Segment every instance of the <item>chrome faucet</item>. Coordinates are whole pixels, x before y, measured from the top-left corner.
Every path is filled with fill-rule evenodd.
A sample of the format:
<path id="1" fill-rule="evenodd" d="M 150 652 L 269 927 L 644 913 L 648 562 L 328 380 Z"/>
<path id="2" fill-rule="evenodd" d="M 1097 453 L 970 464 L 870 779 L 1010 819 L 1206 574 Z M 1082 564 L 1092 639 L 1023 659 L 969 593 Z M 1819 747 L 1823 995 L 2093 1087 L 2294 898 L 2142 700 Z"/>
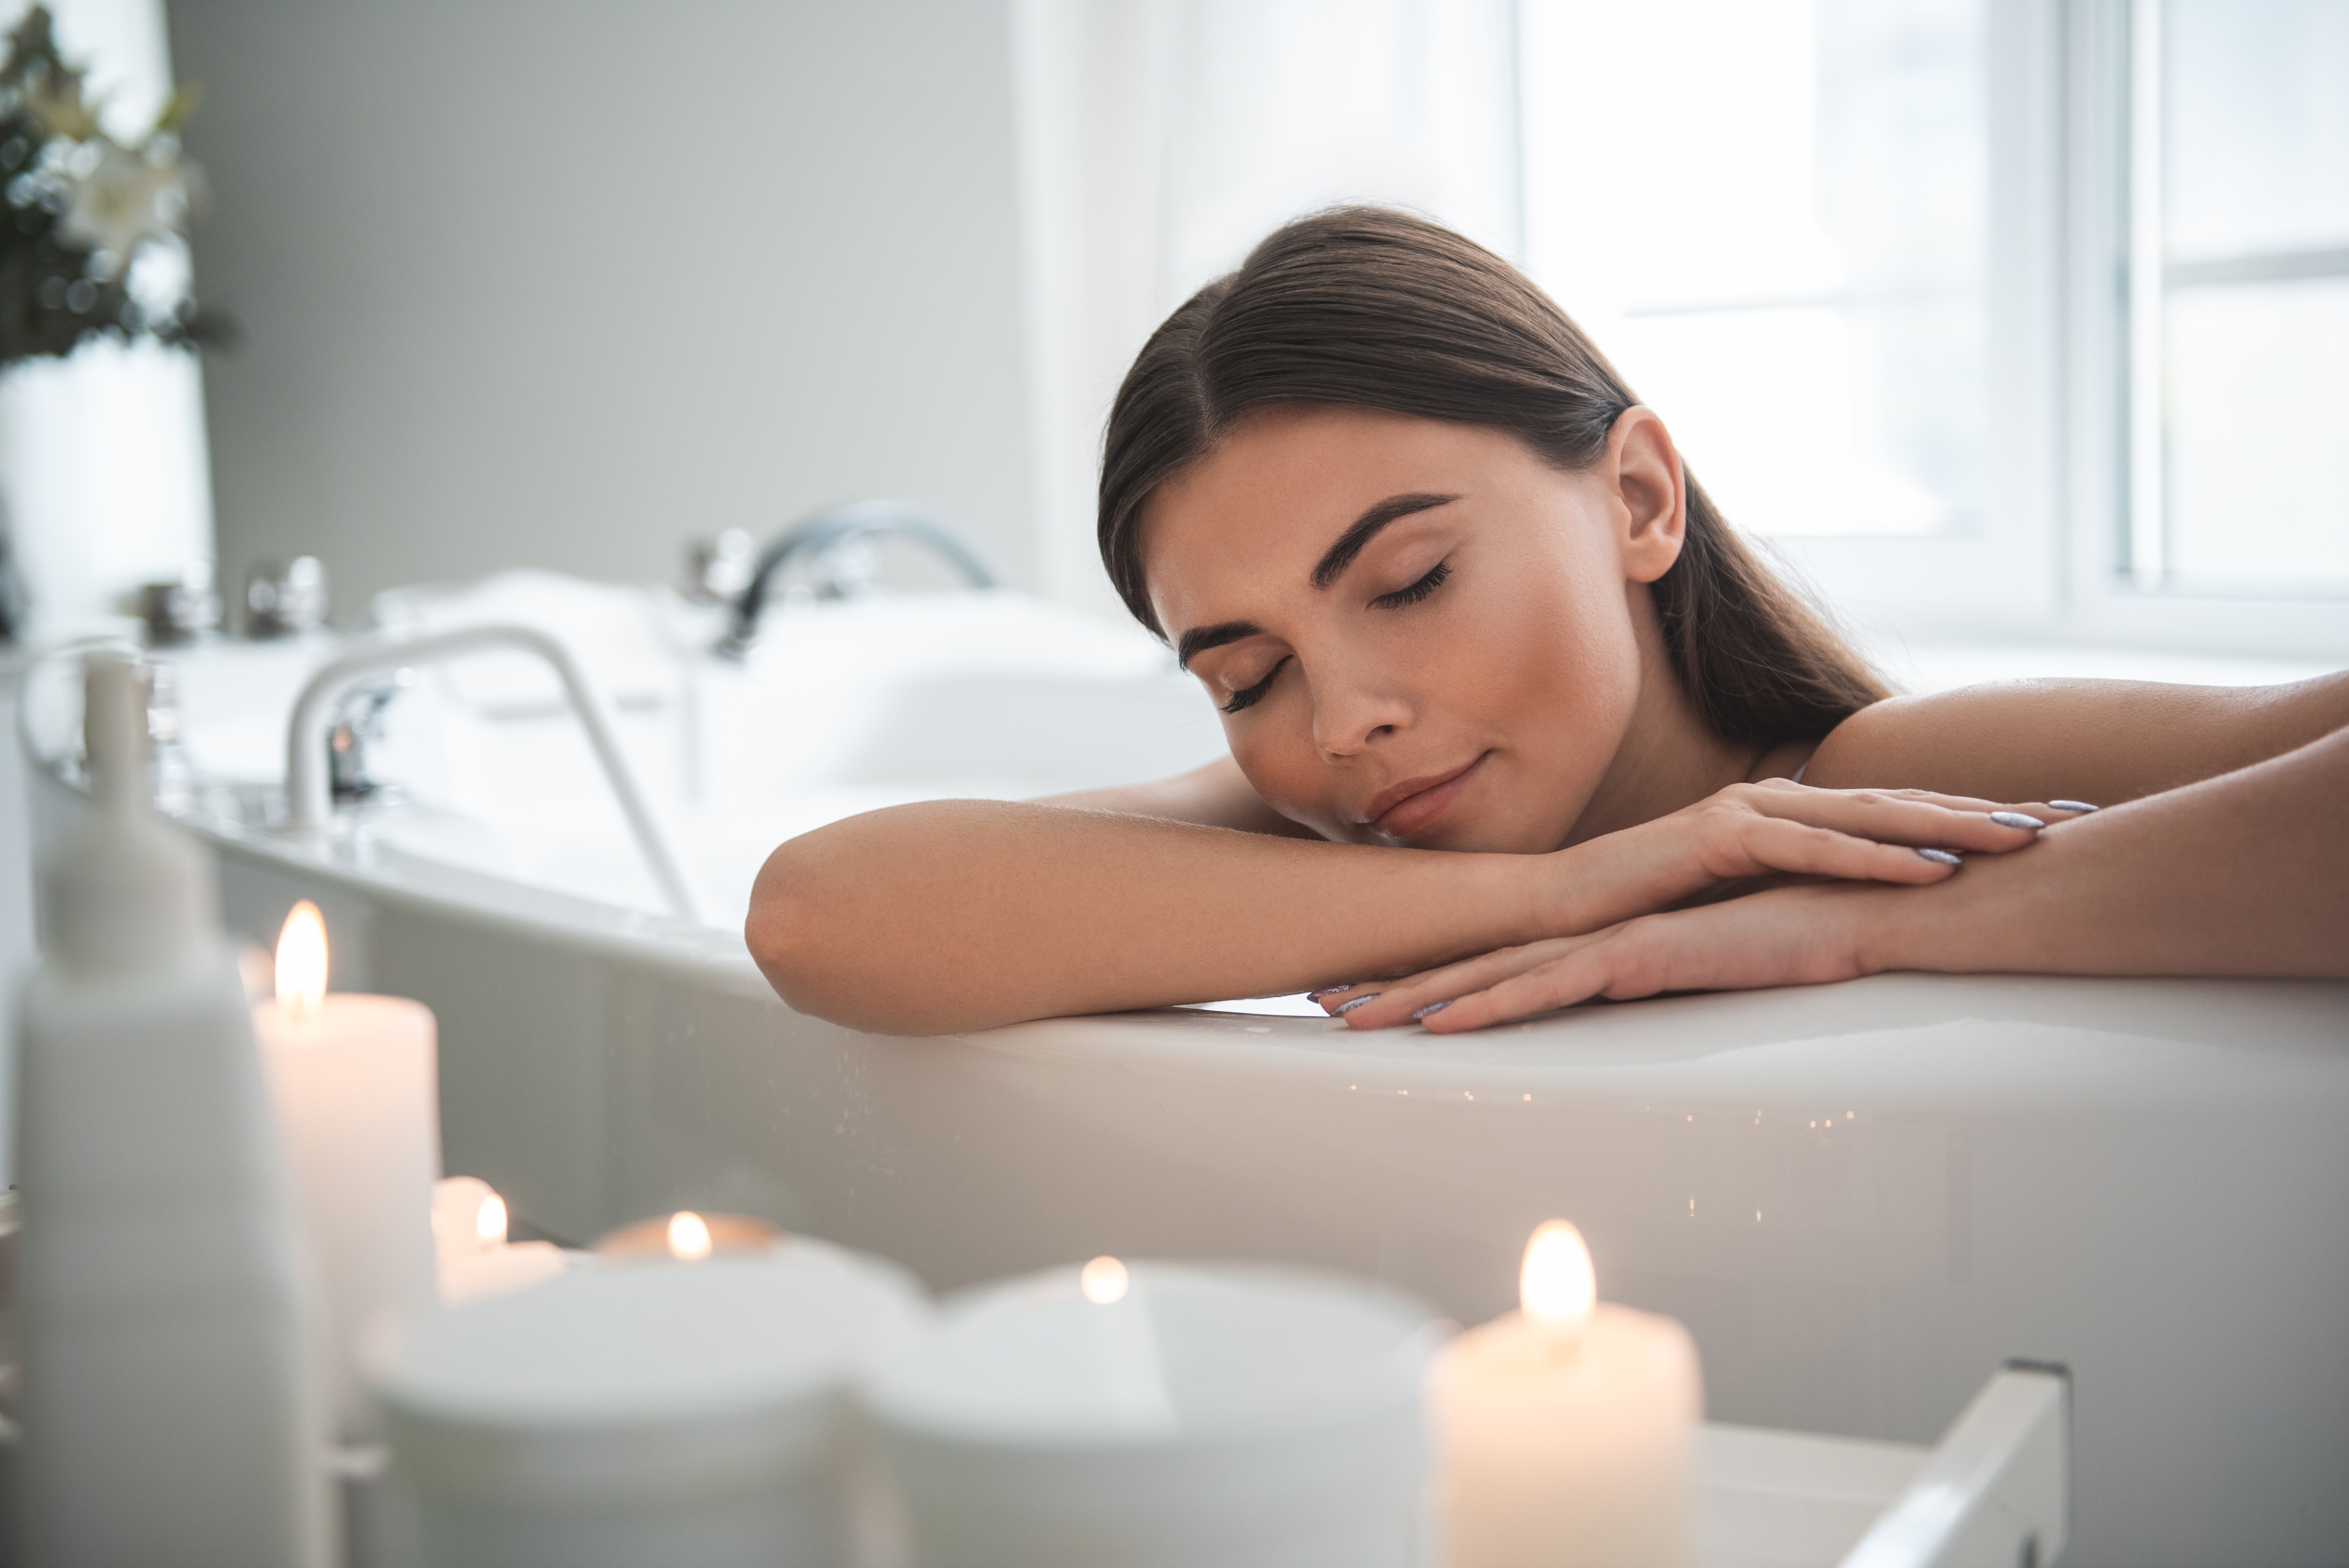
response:
<path id="1" fill-rule="evenodd" d="M 818 558 L 895 534 L 920 542 L 957 569 L 974 589 L 996 587 L 996 578 L 980 559 L 930 514 L 902 500 L 874 499 L 835 506 L 802 521 L 767 546 L 759 557 L 747 584 L 731 601 L 728 630 L 712 650 L 720 656 L 739 661 L 755 643 L 771 582 L 784 567 L 799 558 Z M 850 590 L 843 581 L 828 582 L 824 597 L 845 597 Z"/>
<path id="2" fill-rule="evenodd" d="M 313 836 L 326 832 L 333 819 L 333 738 L 338 722 L 348 717 L 340 699 L 368 678 L 486 651 L 512 650 L 536 656 L 552 668 L 598 760 L 655 882 L 674 912 L 688 921 L 700 918 L 694 895 L 616 739 L 607 717 L 566 648 L 543 632 L 520 625 L 481 625 L 420 636 L 379 636 L 357 645 L 316 670 L 295 700 L 287 738 L 285 830 L 293 834 Z"/>

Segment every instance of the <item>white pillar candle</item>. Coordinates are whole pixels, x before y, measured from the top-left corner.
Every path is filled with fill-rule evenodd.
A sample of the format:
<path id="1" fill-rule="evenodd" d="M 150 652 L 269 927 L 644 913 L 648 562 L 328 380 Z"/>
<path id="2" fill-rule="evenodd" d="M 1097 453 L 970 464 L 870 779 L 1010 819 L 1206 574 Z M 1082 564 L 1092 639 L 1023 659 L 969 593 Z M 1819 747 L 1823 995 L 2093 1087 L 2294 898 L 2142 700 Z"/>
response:
<path id="1" fill-rule="evenodd" d="M 1696 1355 L 1686 1330 L 1670 1319 L 1598 1301 L 1589 1255 L 1574 1226 L 1555 1220 L 1534 1233 L 1521 1279 L 1523 1309 L 1461 1335 L 1445 1351 L 1435 1376 L 1436 1405 L 1444 1448 L 1450 1568 L 1681 1568 L 1693 1561 L 1692 1444 L 1702 1401 Z"/>
<path id="2" fill-rule="evenodd" d="M 432 1188 L 431 1227 L 435 1243 L 440 1301 L 446 1305 L 460 1305 L 546 1282 L 565 1271 L 570 1263 L 561 1249 L 547 1241 L 513 1243 L 507 1239 L 509 1218 L 505 1202 L 484 1181 L 462 1176 L 441 1179 Z"/>
<path id="3" fill-rule="evenodd" d="M 353 1362 L 362 1336 L 378 1316 L 431 1307 L 439 1296 L 430 1218 L 432 1185 L 439 1165 L 435 1026 L 430 1010 L 407 998 L 326 993 L 327 954 L 324 927 L 316 906 L 305 900 L 289 914 L 276 956 L 277 997 L 254 1006 L 254 1024 L 311 1249 L 319 1274 L 336 1357 L 336 1424 L 345 1438 L 364 1435 L 369 1421 Z"/>
<path id="4" fill-rule="evenodd" d="M 850 1435 L 848 1388 L 881 1357 L 902 1351 L 926 1329 L 928 1313 L 917 1284 L 893 1264 L 797 1237 L 762 1255 L 581 1268 L 531 1290 L 410 1319 L 378 1345 L 370 1372 L 400 1484 L 415 1502 L 423 1565 L 493 1564 L 506 1568 L 749 1568 L 755 1563 L 842 1568 L 863 1562 L 858 1504 L 873 1489 Z"/>
<path id="5" fill-rule="evenodd" d="M 1431 1561 L 1424 1382 L 1428 1361 L 1444 1331 L 1418 1305 L 1381 1289 L 1326 1276 L 1239 1265 L 1197 1266 L 1098 1260 L 973 1291 L 950 1308 L 936 1338 L 889 1367 L 866 1393 L 887 1462 L 909 1509 L 916 1568 L 1179 1568 L 1327 1564 L 1331 1568 L 1401 1568 Z"/>

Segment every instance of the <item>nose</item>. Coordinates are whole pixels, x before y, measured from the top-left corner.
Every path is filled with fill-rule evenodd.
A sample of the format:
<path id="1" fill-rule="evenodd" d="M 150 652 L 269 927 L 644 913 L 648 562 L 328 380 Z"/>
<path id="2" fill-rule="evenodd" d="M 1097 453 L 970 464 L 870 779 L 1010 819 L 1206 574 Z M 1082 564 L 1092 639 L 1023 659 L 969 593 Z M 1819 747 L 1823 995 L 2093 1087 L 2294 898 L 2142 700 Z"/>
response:
<path id="1" fill-rule="evenodd" d="M 1353 757 L 1408 728 L 1413 715 L 1406 695 L 1378 677 L 1356 670 L 1327 682 L 1315 681 L 1312 689 L 1314 741 L 1322 759 L 1335 763 Z"/>

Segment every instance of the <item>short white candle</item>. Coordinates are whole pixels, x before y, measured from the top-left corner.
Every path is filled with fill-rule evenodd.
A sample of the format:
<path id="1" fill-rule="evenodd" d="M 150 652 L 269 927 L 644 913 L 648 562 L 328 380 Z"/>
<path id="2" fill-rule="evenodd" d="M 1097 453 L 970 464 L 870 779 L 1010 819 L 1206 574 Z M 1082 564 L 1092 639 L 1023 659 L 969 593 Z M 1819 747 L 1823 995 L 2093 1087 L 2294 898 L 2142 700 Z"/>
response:
<path id="1" fill-rule="evenodd" d="M 361 1336 L 383 1315 L 429 1308 L 438 1299 L 430 1192 L 439 1164 L 435 1024 L 429 1009 L 407 998 L 326 993 L 328 958 L 324 924 L 315 905 L 304 900 L 287 918 L 276 957 L 277 997 L 254 1006 L 254 1022 L 278 1125 L 288 1152 L 309 1246 L 317 1265 L 336 1358 L 337 1426 L 345 1437 L 363 1436 L 370 1422 L 353 1365 Z"/>
<path id="2" fill-rule="evenodd" d="M 1104 1258 L 978 1289 L 951 1305 L 936 1338 L 892 1365 L 866 1393 L 885 1458 L 909 1508 L 916 1568 L 1187 1568 L 1329 1563 L 1351 1568 L 1401 1568 L 1432 1560 L 1424 1387 L 1427 1362 L 1445 1330 L 1410 1300 L 1351 1281 L 1268 1268 L 1133 1263 Z"/>
<path id="3" fill-rule="evenodd" d="M 1671 1319 L 1596 1301 L 1592 1266 L 1580 1235 L 1570 1224 L 1555 1220 L 1538 1229 L 1527 1247 L 1521 1282 L 1522 1309 L 1464 1334 L 1447 1347 L 1435 1376 L 1436 1405 L 1444 1444 L 1450 1568 L 1681 1568 L 1693 1560 L 1692 1445 L 1702 1402 L 1696 1355 L 1686 1330 Z"/>
<path id="4" fill-rule="evenodd" d="M 442 1178 L 432 1189 L 431 1226 L 436 1245 L 440 1299 L 446 1305 L 460 1305 L 540 1284 L 565 1272 L 569 1261 L 555 1244 L 543 1241 L 514 1243 L 507 1239 L 509 1218 L 505 1202 L 489 1184 L 474 1177 Z"/>
<path id="5" fill-rule="evenodd" d="M 520 1568 L 738 1568 L 759 1563 L 842 1568 L 866 1561 L 858 1502 L 874 1490 L 849 1432 L 848 1388 L 881 1357 L 901 1351 L 926 1328 L 928 1312 L 916 1283 L 891 1264 L 797 1237 L 763 1254 L 578 1269 L 531 1290 L 410 1319 L 377 1345 L 371 1372 L 398 1479 L 416 1504 L 423 1562 Z"/>

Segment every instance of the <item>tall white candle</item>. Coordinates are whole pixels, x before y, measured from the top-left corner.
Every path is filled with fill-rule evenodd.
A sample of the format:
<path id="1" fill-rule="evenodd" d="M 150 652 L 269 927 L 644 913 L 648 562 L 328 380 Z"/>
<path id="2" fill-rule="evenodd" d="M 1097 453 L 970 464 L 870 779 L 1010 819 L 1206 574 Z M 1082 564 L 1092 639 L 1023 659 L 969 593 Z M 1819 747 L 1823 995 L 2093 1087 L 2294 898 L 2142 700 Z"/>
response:
<path id="1" fill-rule="evenodd" d="M 1462 1335 L 1448 1347 L 1435 1375 L 1435 1404 L 1444 1438 L 1450 1568 L 1682 1568 L 1692 1561 L 1692 1443 L 1702 1400 L 1695 1349 L 1684 1328 L 1671 1319 L 1598 1301 L 1588 1253 L 1574 1226 L 1557 1220 L 1539 1227 L 1528 1245 L 1521 1280 L 1522 1309 Z"/>
<path id="2" fill-rule="evenodd" d="M 328 957 L 324 923 L 315 905 L 305 900 L 289 914 L 277 951 L 277 998 L 255 1005 L 254 1023 L 313 1255 L 318 1267 L 336 1355 L 336 1424 L 346 1437 L 362 1435 L 370 1422 L 354 1367 L 359 1338 L 380 1315 L 429 1309 L 439 1298 L 431 1222 L 432 1187 L 439 1165 L 435 1025 L 430 1010 L 407 998 L 326 993 Z"/>

